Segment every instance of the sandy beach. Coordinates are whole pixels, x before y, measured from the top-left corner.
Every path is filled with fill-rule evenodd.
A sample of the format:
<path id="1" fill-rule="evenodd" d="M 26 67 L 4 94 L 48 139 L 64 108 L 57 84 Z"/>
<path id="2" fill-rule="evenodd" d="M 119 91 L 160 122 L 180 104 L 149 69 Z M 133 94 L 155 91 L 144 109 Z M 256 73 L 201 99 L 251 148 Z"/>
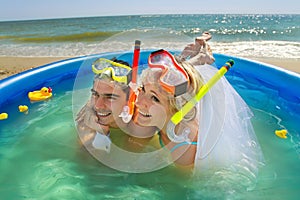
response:
<path id="1" fill-rule="evenodd" d="M 6 57 L 2 56 L 4 57 L 0 57 L 0 80 L 17 73 L 50 63 L 69 58 L 67 57 Z M 300 73 L 300 60 L 296 59 L 283 59 L 263 58 L 249 58 L 249 59 L 258 61 L 270 64 L 287 69 L 288 70 Z"/>
<path id="2" fill-rule="evenodd" d="M 300 59 L 284 59 L 266 58 L 249 58 L 249 59 L 258 61 L 269 64 L 277 66 L 285 69 L 291 71 L 295 72 L 300 74 Z"/>
<path id="3" fill-rule="evenodd" d="M 67 59 L 67 57 L 10 57 L 0 56 L 0 80 L 12 75 L 19 73 L 23 71 L 31 69 L 40 66 L 57 61 L 65 59 Z"/>

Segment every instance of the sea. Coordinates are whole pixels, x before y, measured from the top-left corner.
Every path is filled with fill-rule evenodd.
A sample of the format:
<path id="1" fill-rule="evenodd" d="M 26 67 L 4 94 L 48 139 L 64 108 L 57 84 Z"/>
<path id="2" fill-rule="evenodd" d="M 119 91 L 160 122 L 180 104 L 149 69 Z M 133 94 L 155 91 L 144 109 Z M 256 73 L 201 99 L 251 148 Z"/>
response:
<path id="1" fill-rule="evenodd" d="M 72 57 L 107 52 L 128 50 L 132 50 L 135 40 L 141 40 L 142 44 L 141 49 L 163 48 L 179 50 L 184 48 L 188 43 L 192 43 L 195 37 L 200 36 L 204 31 L 209 31 L 213 36 L 209 43 L 213 52 L 241 57 L 259 57 L 285 59 L 300 59 L 300 15 L 274 14 L 270 14 L 266 15 L 262 14 L 211 14 L 187 15 L 178 14 L 174 15 L 143 15 L 121 16 L 110 16 L 36 20 L 16 21 L 0 21 L 0 56 L 30 56 L 35 57 L 39 56 L 43 57 L 68 56 Z"/>

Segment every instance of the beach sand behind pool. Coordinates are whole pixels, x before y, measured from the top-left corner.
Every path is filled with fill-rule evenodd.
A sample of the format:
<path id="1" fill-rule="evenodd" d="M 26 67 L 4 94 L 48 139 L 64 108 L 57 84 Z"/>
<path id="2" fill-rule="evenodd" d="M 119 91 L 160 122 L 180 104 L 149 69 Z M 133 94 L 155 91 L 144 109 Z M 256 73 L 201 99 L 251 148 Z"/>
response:
<path id="1" fill-rule="evenodd" d="M 40 66 L 57 61 L 66 59 L 69 57 L 12 57 L 0 56 L 0 80 L 12 75 Z"/>
<path id="2" fill-rule="evenodd" d="M 40 66 L 57 61 L 62 60 L 69 58 L 70 57 L 7 57 L 3 56 L 1 57 L 0 58 L 0 80 L 12 75 L 19 73 L 23 71 L 31 69 Z M 300 74 L 300 59 L 284 59 L 264 58 L 250 58 L 248 59 L 255 60 L 273 65 L 292 71 Z"/>

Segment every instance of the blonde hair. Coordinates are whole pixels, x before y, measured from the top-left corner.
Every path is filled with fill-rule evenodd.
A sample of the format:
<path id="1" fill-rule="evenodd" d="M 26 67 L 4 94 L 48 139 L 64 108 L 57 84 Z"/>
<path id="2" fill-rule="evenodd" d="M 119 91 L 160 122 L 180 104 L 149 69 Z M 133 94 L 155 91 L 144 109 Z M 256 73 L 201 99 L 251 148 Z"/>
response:
<path id="1" fill-rule="evenodd" d="M 189 85 L 186 93 L 177 97 L 174 97 L 170 99 L 170 104 L 172 108 L 173 106 L 173 111 L 176 112 L 181 109 L 184 105 L 196 95 L 200 89 L 204 84 L 204 80 L 197 70 L 192 64 L 187 61 L 182 60 L 177 57 L 175 57 L 175 58 L 177 62 L 187 73 L 189 77 Z M 184 118 L 185 121 L 188 121 L 194 118 L 196 114 L 196 111 L 195 106 Z"/>
<path id="2" fill-rule="evenodd" d="M 192 98 L 193 98 L 202 86 L 203 86 L 204 82 L 203 78 L 201 76 L 194 66 L 187 61 L 180 60 L 179 58 L 175 57 L 176 60 L 179 65 L 183 67 L 183 68 L 187 73 L 189 77 L 189 85 L 186 93 L 182 95 L 175 97 L 174 96 L 169 94 L 165 91 L 163 90 L 158 81 L 162 74 L 162 70 L 161 69 L 153 68 L 149 68 L 143 71 L 141 77 L 141 81 L 144 83 L 151 83 L 158 87 L 160 92 L 163 92 L 168 95 L 169 103 L 168 109 L 173 113 L 177 112 L 180 109 Z M 184 117 L 187 121 L 192 119 L 195 115 L 196 114 L 195 109 L 193 109 Z"/>

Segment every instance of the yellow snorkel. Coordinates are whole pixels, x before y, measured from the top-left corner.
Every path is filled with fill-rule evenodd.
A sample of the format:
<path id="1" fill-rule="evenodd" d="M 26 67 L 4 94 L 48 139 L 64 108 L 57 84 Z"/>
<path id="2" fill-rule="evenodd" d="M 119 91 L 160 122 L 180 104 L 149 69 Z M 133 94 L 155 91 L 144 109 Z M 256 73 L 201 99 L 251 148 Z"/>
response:
<path id="1" fill-rule="evenodd" d="M 234 65 L 234 61 L 232 60 L 228 60 L 207 83 L 203 85 L 195 96 L 189 101 L 178 111 L 173 115 L 169 122 L 167 126 L 167 134 L 170 140 L 174 142 L 178 143 L 186 141 L 189 142 L 188 133 L 189 135 L 190 131 L 188 128 L 184 130 L 182 134 L 178 136 L 175 132 L 175 128 L 182 120 L 187 113 L 191 111 L 191 110 L 204 96 L 215 83 L 222 77 L 223 77 L 226 72 Z"/>

